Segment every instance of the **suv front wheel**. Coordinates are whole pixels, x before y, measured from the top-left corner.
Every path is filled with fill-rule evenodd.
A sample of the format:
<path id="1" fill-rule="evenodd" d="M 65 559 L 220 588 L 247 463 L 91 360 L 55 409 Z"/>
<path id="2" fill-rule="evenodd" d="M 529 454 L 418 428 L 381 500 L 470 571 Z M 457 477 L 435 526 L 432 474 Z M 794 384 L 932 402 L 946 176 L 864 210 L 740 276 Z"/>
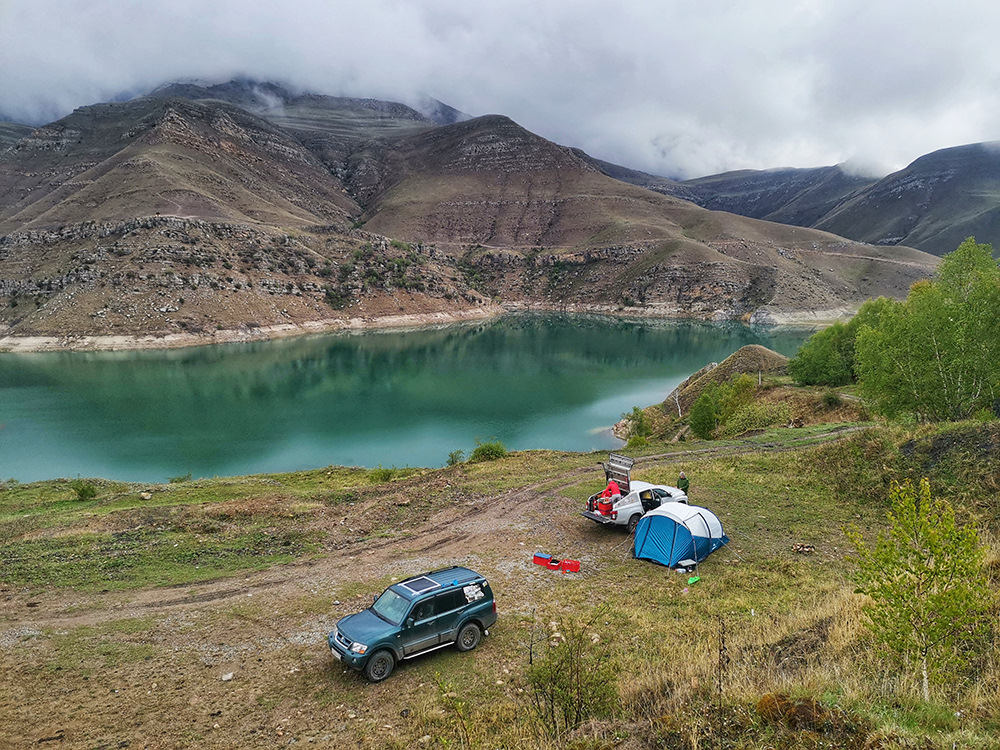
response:
<path id="1" fill-rule="evenodd" d="M 371 656 L 367 662 L 364 671 L 365 675 L 369 681 L 375 683 L 383 681 L 390 675 L 393 670 L 395 662 L 393 655 L 388 650 L 380 650 Z"/>
<path id="2" fill-rule="evenodd" d="M 471 622 L 463 626 L 458 635 L 456 646 L 457 650 L 464 652 L 472 650 L 479 644 L 482 634 L 478 624 Z"/>

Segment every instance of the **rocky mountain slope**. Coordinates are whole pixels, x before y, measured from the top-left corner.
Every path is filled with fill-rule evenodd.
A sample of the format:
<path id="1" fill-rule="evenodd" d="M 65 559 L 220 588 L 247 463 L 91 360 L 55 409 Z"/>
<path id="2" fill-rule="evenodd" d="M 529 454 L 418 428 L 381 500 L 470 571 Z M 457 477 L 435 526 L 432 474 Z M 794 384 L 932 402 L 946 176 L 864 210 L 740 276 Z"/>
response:
<path id="1" fill-rule="evenodd" d="M 873 295 L 891 294 L 930 271 L 933 260 L 916 251 L 862 246 L 831 235 L 704 210 L 688 202 L 612 180 L 573 151 L 543 140 L 504 117 L 489 116 L 407 137 L 393 144 L 393 148 L 369 151 L 365 185 L 348 184 L 364 208 L 367 230 L 437 247 L 469 271 L 478 289 L 492 297 L 611 308 L 628 306 L 665 315 L 763 319 L 848 308 Z"/>
<path id="2" fill-rule="evenodd" d="M 579 309 L 724 319 L 770 320 L 826 318 L 851 310 L 872 294 L 904 295 L 910 283 L 931 273 L 935 260 L 910 248 L 881 248 L 849 242 L 833 235 L 706 210 L 686 201 L 613 179 L 586 156 L 540 138 L 500 115 L 469 119 L 437 102 L 429 105 L 435 118 L 399 103 L 294 94 L 276 86 L 238 82 L 219 87 L 172 86 L 131 102 L 94 105 L 34 131 L 0 154 L 0 334 L 14 337 L 189 336 L 199 341 L 274 332 L 492 313 L 505 307 Z"/>

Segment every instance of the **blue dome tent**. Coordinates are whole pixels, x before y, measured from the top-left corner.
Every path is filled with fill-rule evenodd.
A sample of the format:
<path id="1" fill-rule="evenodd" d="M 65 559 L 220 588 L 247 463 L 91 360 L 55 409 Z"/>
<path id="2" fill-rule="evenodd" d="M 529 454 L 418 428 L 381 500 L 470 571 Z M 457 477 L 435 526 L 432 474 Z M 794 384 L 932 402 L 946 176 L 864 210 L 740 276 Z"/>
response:
<path id="1" fill-rule="evenodd" d="M 648 512 L 640 518 L 635 530 L 633 554 L 634 558 L 650 560 L 669 567 L 693 565 L 700 562 L 718 548 L 728 543 L 729 538 L 724 534 L 720 520 L 710 511 L 705 508 L 678 503 L 666 503 Z"/>

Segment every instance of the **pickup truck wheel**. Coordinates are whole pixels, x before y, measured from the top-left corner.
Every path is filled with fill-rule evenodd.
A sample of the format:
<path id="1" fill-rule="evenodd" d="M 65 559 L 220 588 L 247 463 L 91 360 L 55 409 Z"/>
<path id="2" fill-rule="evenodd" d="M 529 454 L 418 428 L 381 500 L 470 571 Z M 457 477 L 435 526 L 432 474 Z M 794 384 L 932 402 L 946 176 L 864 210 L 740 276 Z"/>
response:
<path id="1" fill-rule="evenodd" d="M 634 534 L 637 524 L 641 516 L 637 514 L 632 516 L 629 520 L 627 525 L 627 529 L 629 534 Z"/>
<path id="2" fill-rule="evenodd" d="M 480 642 L 482 634 L 478 624 L 470 622 L 463 626 L 459 633 L 456 643 L 456 647 L 458 651 L 463 652 L 469 651 L 475 648 Z"/>
<path id="3" fill-rule="evenodd" d="M 364 669 L 364 673 L 368 680 L 374 683 L 380 682 L 387 678 L 393 670 L 395 662 L 394 658 L 390 652 L 385 650 L 380 650 L 370 657 Z"/>

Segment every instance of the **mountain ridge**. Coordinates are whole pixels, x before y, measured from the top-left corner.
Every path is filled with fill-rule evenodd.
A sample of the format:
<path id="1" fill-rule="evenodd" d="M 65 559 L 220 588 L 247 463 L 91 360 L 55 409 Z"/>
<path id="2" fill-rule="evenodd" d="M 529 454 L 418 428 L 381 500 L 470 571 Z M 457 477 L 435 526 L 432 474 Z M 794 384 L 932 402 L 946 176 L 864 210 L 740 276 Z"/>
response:
<path id="1" fill-rule="evenodd" d="M 934 259 L 905 247 L 888 249 L 859 245 L 830 234 L 709 211 L 676 197 L 633 186 L 607 176 L 593 159 L 532 133 L 501 114 L 439 124 L 406 105 L 305 94 L 244 84 L 210 90 L 186 84 L 126 102 L 91 105 L 34 131 L 0 155 L 0 296 L 0 337 L 164 337 L 185 334 L 213 341 L 225 333 L 346 327 L 390 319 L 491 314 L 502 309 L 570 309 L 663 316 L 768 321 L 847 314 L 871 294 L 903 295 L 911 283 L 933 272 Z M 255 107 L 249 112 L 226 97 Z"/>

